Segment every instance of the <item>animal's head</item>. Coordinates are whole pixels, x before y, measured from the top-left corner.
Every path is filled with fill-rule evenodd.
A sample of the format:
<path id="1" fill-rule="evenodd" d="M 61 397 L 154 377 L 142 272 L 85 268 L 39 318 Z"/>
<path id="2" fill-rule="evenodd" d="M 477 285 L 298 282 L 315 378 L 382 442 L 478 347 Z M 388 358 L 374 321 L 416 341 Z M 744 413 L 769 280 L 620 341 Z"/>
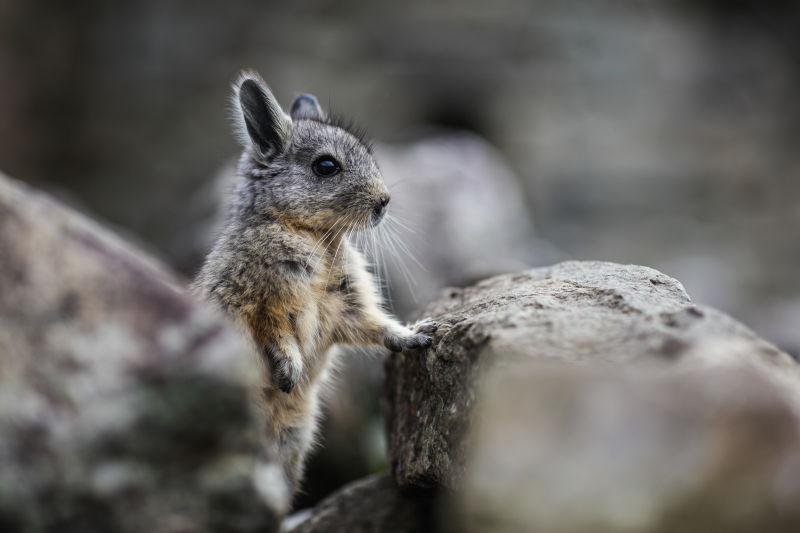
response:
<path id="1" fill-rule="evenodd" d="M 329 119 L 314 96 L 305 94 L 297 97 L 291 106 L 289 114 L 285 113 L 264 81 L 255 72 L 244 72 L 234 85 L 233 106 L 239 137 L 244 147 L 239 171 L 246 180 L 251 209 L 268 216 L 278 218 L 295 225 L 318 231 L 342 228 L 362 228 L 377 224 L 382 218 L 389 200 L 389 192 L 384 184 L 370 147 L 360 136 L 337 122 Z"/>

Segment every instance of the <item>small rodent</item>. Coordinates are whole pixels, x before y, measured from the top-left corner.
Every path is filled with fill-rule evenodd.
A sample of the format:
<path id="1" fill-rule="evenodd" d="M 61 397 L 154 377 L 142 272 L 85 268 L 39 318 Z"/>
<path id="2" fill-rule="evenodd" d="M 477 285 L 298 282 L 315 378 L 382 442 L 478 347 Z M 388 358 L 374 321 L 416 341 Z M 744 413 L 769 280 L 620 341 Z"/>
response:
<path id="1" fill-rule="evenodd" d="M 227 313 L 251 338 L 266 367 L 261 398 L 267 421 L 267 441 L 280 460 L 291 492 L 295 491 L 301 476 L 304 458 L 314 438 L 319 410 L 319 394 L 327 376 L 333 344 L 383 345 L 393 351 L 427 348 L 436 325 L 427 319 L 409 328 L 398 322 L 383 309 L 382 296 L 362 255 L 348 240 L 348 231 L 379 225 L 391 198 L 369 145 L 347 128 L 328 118 L 313 95 L 304 94 L 296 97 L 287 116 L 259 74 L 246 70 L 234 84 L 233 104 L 237 133 L 244 148 L 238 167 L 238 180 L 228 207 L 226 222 L 194 283 L 194 289 Z"/>

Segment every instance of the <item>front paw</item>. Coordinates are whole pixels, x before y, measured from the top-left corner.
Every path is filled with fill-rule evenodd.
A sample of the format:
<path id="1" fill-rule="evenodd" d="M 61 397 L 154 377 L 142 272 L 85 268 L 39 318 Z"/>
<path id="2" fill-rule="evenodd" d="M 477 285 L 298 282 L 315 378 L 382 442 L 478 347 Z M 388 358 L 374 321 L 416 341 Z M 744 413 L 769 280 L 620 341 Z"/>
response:
<path id="1" fill-rule="evenodd" d="M 419 333 L 415 333 L 407 336 L 387 335 L 384 339 L 384 344 L 391 352 L 401 352 L 405 350 L 410 350 L 422 348 L 429 348 L 432 344 L 432 338 L 425 334 Z"/>
<path id="2" fill-rule="evenodd" d="M 431 335 L 437 331 L 438 327 L 438 323 L 429 318 L 425 318 L 418 321 L 411 327 L 414 332 L 423 334 L 427 335 Z"/>
<path id="3" fill-rule="evenodd" d="M 433 339 L 428 333 L 434 333 L 435 327 L 432 328 L 428 327 L 423 332 L 415 328 L 415 332 L 406 335 L 400 334 L 390 334 L 385 336 L 384 340 L 384 344 L 391 352 L 401 352 L 405 350 L 427 349 L 432 345 Z"/>

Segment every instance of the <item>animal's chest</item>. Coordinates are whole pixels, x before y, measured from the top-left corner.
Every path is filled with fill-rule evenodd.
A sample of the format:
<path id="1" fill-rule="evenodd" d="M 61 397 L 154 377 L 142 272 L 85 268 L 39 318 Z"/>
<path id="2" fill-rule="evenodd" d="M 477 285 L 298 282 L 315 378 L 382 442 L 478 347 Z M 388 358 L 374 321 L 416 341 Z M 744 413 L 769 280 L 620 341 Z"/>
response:
<path id="1" fill-rule="evenodd" d="M 319 295 L 318 302 L 318 307 L 320 314 L 325 315 L 331 320 L 335 321 L 342 318 L 343 314 L 351 312 L 358 306 L 359 294 L 358 294 L 351 278 L 347 273 L 340 271 L 337 275 L 325 278 L 323 283 L 319 283 L 317 293 Z"/>
<path id="2" fill-rule="evenodd" d="M 337 252 L 319 257 L 309 270 L 310 278 L 306 287 L 309 295 L 304 299 L 308 304 L 302 312 L 304 318 L 298 321 L 298 329 L 303 331 L 297 336 L 306 338 L 305 346 L 313 346 L 318 350 L 325 350 L 332 344 L 343 341 L 343 334 L 352 330 L 354 324 L 362 323 L 365 317 L 376 305 L 371 280 L 362 257 L 345 242 Z"/>

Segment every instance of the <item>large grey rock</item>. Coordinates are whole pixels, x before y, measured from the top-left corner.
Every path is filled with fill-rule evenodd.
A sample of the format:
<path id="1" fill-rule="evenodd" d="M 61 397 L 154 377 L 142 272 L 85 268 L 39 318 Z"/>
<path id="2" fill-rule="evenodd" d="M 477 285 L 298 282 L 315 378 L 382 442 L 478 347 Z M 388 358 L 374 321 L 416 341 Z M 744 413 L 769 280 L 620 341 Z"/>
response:
<path id="1" fill-rule="evenodd" d="M 375 475 L 349 484 L 328 497 L 316 506 L 306 517 L 289 529 L 289 533 L 426 533 L 433 530 L 430 495 L 425 493 L 402 494 L 389 475 Z"/>
<path id="2" fill-rule="evenodd" d="M 464 470 L 466 437 L 477 392 L 477 381 L 487 368 L 531 359 L 565 363 L 601 363 L 665 365 L 669 363 L 708 365 L 718 362 L 741 361 L 768 366 L 791 395 L 798 390 L 795 381 L 796 364 L 789 356 L 753 334 L 750 330 L 718 311 L 693 304 L 679 282 L 650 268 L 597 262 L 567 262 L 555 266 L 495 277 L 464 289 L 451 289 L 422 312 L 440 323 L 432 349 L 425 353 L 396 355 L 387 361 L 387 383 L 389 451 L 394 475 L 400 486 L 459 486 Z"/>
<path id="3" fill-rule="evenodd" d="M 564 533 L 747 531 L 793 532 L 800 530 L 800 426 L 795 403 L 774 383 L 770 374 L 753 365 L 720 366 L 712 368 L 674 368 L 669 371 L 636 368 L 529 364 L 493 372 L 482 392 L 470 449 L 467 474 L 450 516 L 460 516 L 458 531 L 489 533 L 532 531 Z"/>
<path id="4" fill-rule="evenodd" d="M 0 488 L 0 529 L 7 531 L 268 531 L 278 524 L 274 516 L 286 510 L 285 487 L 272 477 L 277 468 L 262 451 L 259 416 L 251 408 L 250 394 L 258 373 L 242 340 L 222 319 L 188 296 L 163 268 L 83 217 L 0 175 Z"/>

